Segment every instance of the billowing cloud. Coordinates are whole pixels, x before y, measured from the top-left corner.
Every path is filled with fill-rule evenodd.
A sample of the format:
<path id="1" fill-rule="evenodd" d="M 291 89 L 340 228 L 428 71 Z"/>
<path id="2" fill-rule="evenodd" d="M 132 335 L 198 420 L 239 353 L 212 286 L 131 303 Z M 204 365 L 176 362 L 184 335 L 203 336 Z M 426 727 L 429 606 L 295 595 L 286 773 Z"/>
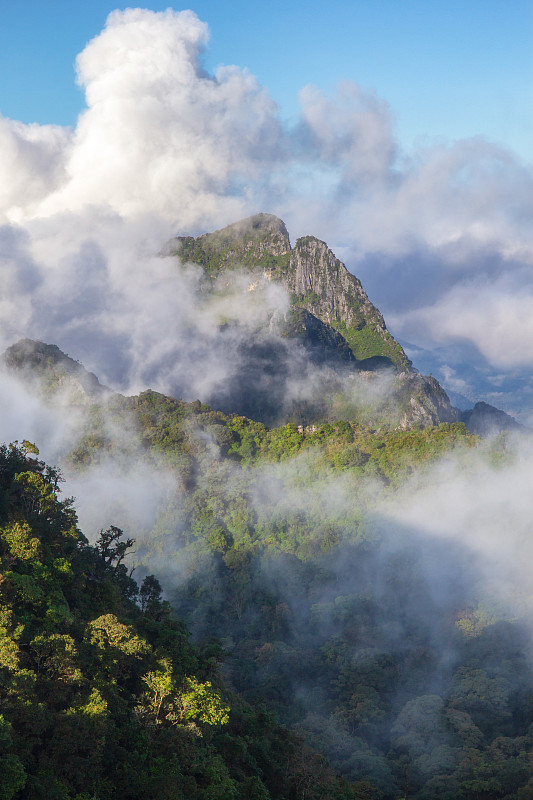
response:
<path id="1" fill-rule="evenodd" d="M 396 147 L 393 132 L 393 118 L 388 105 L 371 91 L 364 91 L 352 81 L 344 81 L 339 85 L 336 98 L 332 100 L 316 87 L 310 85 L 301 90 L 300 97 L 302 119 L 297 131 L 302 156 L 323 167 L 332 167 L 342 182 L 359 190 L 369 184 L 374 187 L 389 178 L 395 161 Z"/>
<path id="2" fill-rule="evenodd" d="M 440 341 L 469 339 L 477 345 L 482 355 L 494 365 L 501 368 L 529 367 L 533 362 L 533 284 L 528 280 L 514 292 L 505 286 L 505 281 L 496 279 L 491 285 L 478 281 L 459 284 L 432 305 L 411 312 L 408 320 L 402 321 L 407 331 L 410 327 L 416 337 L 417 331 L 424 330 L 433 340 Z"/>
<path id="3" fill-rule="evenodd" d="M 224 66 L 209 75 L 202 66 L 202 55 L 208 44 L 208 27 L 191 11 L 128 9 L 111 13 L 103 31 L 89 43 L 77 59 L 78 82 L 85 92 L 87 106 L 74 129 L 33 125 L 0 118 L 0 208 L 2 251 L 2 343 L 23 335 L 55 341 L 85 360 L 92 353 L 90 366 L 108 379 L 115 350 L 135 351 L 167 370 L 174 348 L 167 343 L 182 334 L 189 321 L 190 278 L 172 288 L 171 270 L 152 257 L 170 235 L 208 231 L 260 210 L 273 212 L 284 218 L 293 237 L 312 233 L 327 241 L 359 277 L 396 332 L 425 347 L 460 341 L 471 342 L 499 372 L 508 365 L 530 368 L 533 362 L 530 340 L 533 246 L 533 172 L 506 150 L 481 138 L 425 146 L 408 156 L 402 152 L 395 135 L 393 113 L 384 100 L 352 82 L 343 82 L 334 98 L 309 85 L 300 92 L 301 118 L 291 130 L 282 126 L 273 97 L 245 68 Z M 138 368 L 125 358 L 119 384 L 139 386 L 156 373 Z M 158 329 L 157 335 L 142 334 L 142 325 Z M 156 313 L 160 327 L 149 322 Z"/>
<path id="4" fill-rule="evenodd" d="M 235 67 L 220 68 L 213 77 L 201 68 L 201 54 L 208 41 L 208 28 L 192 11 L 156 13 L 139 9 L 112 12 L 102 33 L 90 42 L 77 59 L 78 82 L 85 90 L 88 109 L 80 116 L 73 138 L 73 146 L 66 163 L 67 181 L 44 203 L 44 212 L 79 209 L 91 204 L 107 204 L 116 212 L 130 216 L 154 211 L 177 221 L 181 227 L 219 219 L 237 217 L 243 213 L 242 184 L 261 181 L 266 164 L 269 168 L 277 156 L 279 132 L 275 103 L 251 74 Z"/>
<path id="5" fill-rule="evenodd" d="M 67 155 L 72 133 L 70 129 L 64 129 L 58 126 L 32 124 L 28 125 L 0 117 L 0 219 L 17 219 L 28 215 L 64 180 Z"/>

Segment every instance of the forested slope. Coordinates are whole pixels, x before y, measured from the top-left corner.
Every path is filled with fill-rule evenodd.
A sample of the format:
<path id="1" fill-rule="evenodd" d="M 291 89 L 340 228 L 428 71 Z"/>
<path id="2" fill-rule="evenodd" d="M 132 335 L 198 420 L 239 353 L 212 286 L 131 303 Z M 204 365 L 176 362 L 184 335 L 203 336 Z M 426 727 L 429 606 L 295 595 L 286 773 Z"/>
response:
<path id="1" fill-rule="evenodd" d="M 138 548 L 137 558 L 160 576 L 170 601 L 201 643 L 217 637 L 226 653 L 223 670 L 227 683 L 250 700 L 258 696 L 360 791 L 362 781 L 372 798 L 525 798 L 529 796 L 533 679 L 527 617 L 505 608 L 483 583 L 482 565 L 475 562 L 467 544 L 429 540 L 423 530 L 407 529 L 380 518 L 378 510 L 435 479 L 434 467 L 449 457 L 468 474 L 475 458 L 482 457 L 495 472 L 515 457 L 511 439 L 503 435 L 484 444 L 458 423 L 412 431 L 380 430 L 347 421 L 305 427 L 289 424 L 273 429 L 243 417 L 225 415 L 199 403 L 184 403 L 147 391 L 136 398 L 116 399 L 106 413 L 125 419 L 137 433 L 136 458 L 161 459 L 177 476 L 176 492 L 161 511 L 155 527 Z M 106 430 L 96 411 L 85 437 L 71 457 L 78 469 L 111 453 L 120 458 L 130 457 Z M 327 797 L 314 788 L 305 797 Z"/>
<path id="2" fill-rule="evenodd" d="M 176 621 L 168 604 L 162 601 L 158 580 L 149 575 L 138 587 L 122 562 L 132 542 L 113 526 L 102 532 L 92 547 L 78 529 L 71 501 L 58 499 L 60 473 L 38 460 L 35 447 L 26 443 L 0 447 L 0 798 L 87 800 L 91 798 L 174 798 L 181 800 L 232 798 L 297 798 L 312 771 L 324 797 L 357 798 L 364 796 L 354 787 L 349 788 L 319 759 L 307 751 L 262 708 L 254 708 L 225 688 L 219 673 L 220 646 L 208 642 L 202 650 L 191 644 L 185 625 Z"/>

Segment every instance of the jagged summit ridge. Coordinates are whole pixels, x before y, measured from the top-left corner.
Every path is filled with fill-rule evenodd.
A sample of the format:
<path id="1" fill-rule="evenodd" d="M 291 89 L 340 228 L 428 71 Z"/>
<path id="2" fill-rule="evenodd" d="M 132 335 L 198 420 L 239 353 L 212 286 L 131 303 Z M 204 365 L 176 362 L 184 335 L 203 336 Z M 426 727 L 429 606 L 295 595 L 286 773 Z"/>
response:
<path id="1" fill-rule="evenodd" d="M 410 369 L 410 363 L 401 346 L 389 333 L 382 315 L 369 299 L 360 282 L 333 253 L 326 243 L 313 236 L 305 236 L 298 239 L 292 248 L 285 223 L 274 215 L 261 213 L 232 224 L 220 230 L 197 237 L 177 237 L 169 242 L 164 250 L 165 254 L 179 256 L 181 260 L 199 264 L 203 267 L 208 278 L 214 279 L 224 272 L 243 267 L 252 271 L 260 271 L 268 279 L 282 282 L 289 290 L 292 308 L 304 309 L 322 322 L 332 327 L 345 339 L 355 358 L 359 361 L 377 357 L 388 359 L 389 363 L 400 369 Z"/>

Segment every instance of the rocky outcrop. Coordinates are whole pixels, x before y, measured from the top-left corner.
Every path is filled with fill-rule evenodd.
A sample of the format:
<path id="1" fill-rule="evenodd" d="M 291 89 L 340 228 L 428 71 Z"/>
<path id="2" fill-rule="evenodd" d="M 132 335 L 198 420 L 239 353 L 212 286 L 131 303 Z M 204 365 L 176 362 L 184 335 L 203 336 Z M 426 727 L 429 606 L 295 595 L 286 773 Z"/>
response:
<path id="1" fill-rule="evenodd" d="M 518 432 L 527 430 L 524 426 L 517 422 L 513 417 L 485 402 L 477 402 L 473 408 L 465 411 L 459 412 L 459 418 L 471 432 L 484 437 L 494 435 L 504 431 L 511 431 Z"/>
<path id="2" fill-rule="evenodd" d="M 47 396 L 62 396 L 67 402 L 79 405 L 91 403 L 104 398 L 110 394 L 111 390 L 101 384 L 94 373 L 88 372 L 82 365 L 65 354 L 57 346 L 26 338 L 9 347 L 1 357 L 8 370 L 18 374 L 30 383 L 38 384 L 40 390 Z"/>
<path id="3" fill-rule="evenodd" d="M 431 376 L 423 376 L 417 373 L 412 373 L 403 372 L 398 375 L 396 380 L 398 397 L 401 401 L 402 410 L 399 421 L 398 427 L 407 429 L 415 426 L 424 427 L 433 426 L 442 423 L 453 423 L 459 421 L 457 410 L 451 406 L 448 396 L 436 379 Z"/>

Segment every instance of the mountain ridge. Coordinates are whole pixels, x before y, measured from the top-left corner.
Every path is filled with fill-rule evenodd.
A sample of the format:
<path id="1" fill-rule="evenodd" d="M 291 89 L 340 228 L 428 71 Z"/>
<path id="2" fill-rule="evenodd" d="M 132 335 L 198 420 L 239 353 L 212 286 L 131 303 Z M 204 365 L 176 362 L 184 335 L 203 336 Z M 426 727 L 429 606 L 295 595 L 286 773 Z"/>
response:
<path id="1" fill-rule="evenodd" d="M 226 414 L 240 414 L 273 427 L 291 421 L 303 426 L 338 419 L 357 419 L 367 425 L 403 429 L 463 421 L 471 431 L 483 435 L 520 428 L 512 418 L 488 404 L 461 412 L 452 406 L 446 393 L 436 378 L 419 374 L 408 359 L 401 345 L 392 337 L 379 310 L 371 303 L 360 282 L 321 240 L 311 236 L 299 238 L 293 248 L 284 222 L 272 214 L 258 214 L 197 238 L 180 236 L 167 243 L 160 253 L 200 265 L 204 271 L 201 292 L 207 299 L 223 281 L 229 287 L 232 273 L 245 268 L 250 282 L 248 292 L 256 287 L 257 280 L 281 282 L 289 293 L 290 303 L 286 313 L 273 312 L 266 328 L 242 330 L 233 371 L 224 383 L 199 400 Z M 8 368 L 20 372 L 29 383 L 37 383 L 45 395 L 60 395 L 74 405 L 95 403 L 115 394 L 96 377 L 54 345 L 24 338 L 7 349 L 2 359 Z M 289 381 L 307 382 L 315 369 L 319 384 L 314 395 L 295 397 Z M 239 326 L 238 320 L 223 325 Z"/>
<path id="2" fill-rule="evenodd" d="M 524 429 L 513 418 L 488 403 L 476 404 L 472 409 L 460 410 L 453 407 L 443 386 L 432 376 L 421 375 L 413 366 L 400 343 L 390 334 L 380 311 L 369 299 L 359 279 L 346 268 L 324 241 L 312 236 L 299 237 L 293 247 L 284 221 L 273 214 L 259 213 L 197 238 L 186 236 L 173 238 L 164 248 L 165 255 L 176 255 L 182 260 L 201 265 L 210 281 L 241 266 L 261 273 L 265 279 L 282 282 L 290 293 L 289 319 L 282 324 L 283 335 L 298 337 L 319 361 L 337 362 L 359 370 L 379 371 L 391 366 L 397 373 L 398 393 L 404 399 L 404 408 L 397 427 L 406 428 L 416 425 L 433 425 L 442 422 L 464 422 L 471 431 L 486 436 L 505 430 Z"/>
<path id="3" fill-rule="evenodd" d="M 176 237 L 167 243 L 162 252 L 166 255 L 177 255 L 182 260 L 201 265 L 210 279 L 239 266 L 261 271 L 265 278 L 283 283 L 290 293 L 292 307 L 303 308 L 338 331 L 346 340 L 356 359 L 363 360 L 376 356 L 387 357 L 398 369 L 410 369 L 410 362 L 400 344 L 391 336 L 379 311 L 370 301 L 360 282 L 333 253 L 326 243 L 313 236 L 300 237 L 292 248 L 285 223 L 275 215 L 259 213 L 214 232 L 197 237 Z"/>

